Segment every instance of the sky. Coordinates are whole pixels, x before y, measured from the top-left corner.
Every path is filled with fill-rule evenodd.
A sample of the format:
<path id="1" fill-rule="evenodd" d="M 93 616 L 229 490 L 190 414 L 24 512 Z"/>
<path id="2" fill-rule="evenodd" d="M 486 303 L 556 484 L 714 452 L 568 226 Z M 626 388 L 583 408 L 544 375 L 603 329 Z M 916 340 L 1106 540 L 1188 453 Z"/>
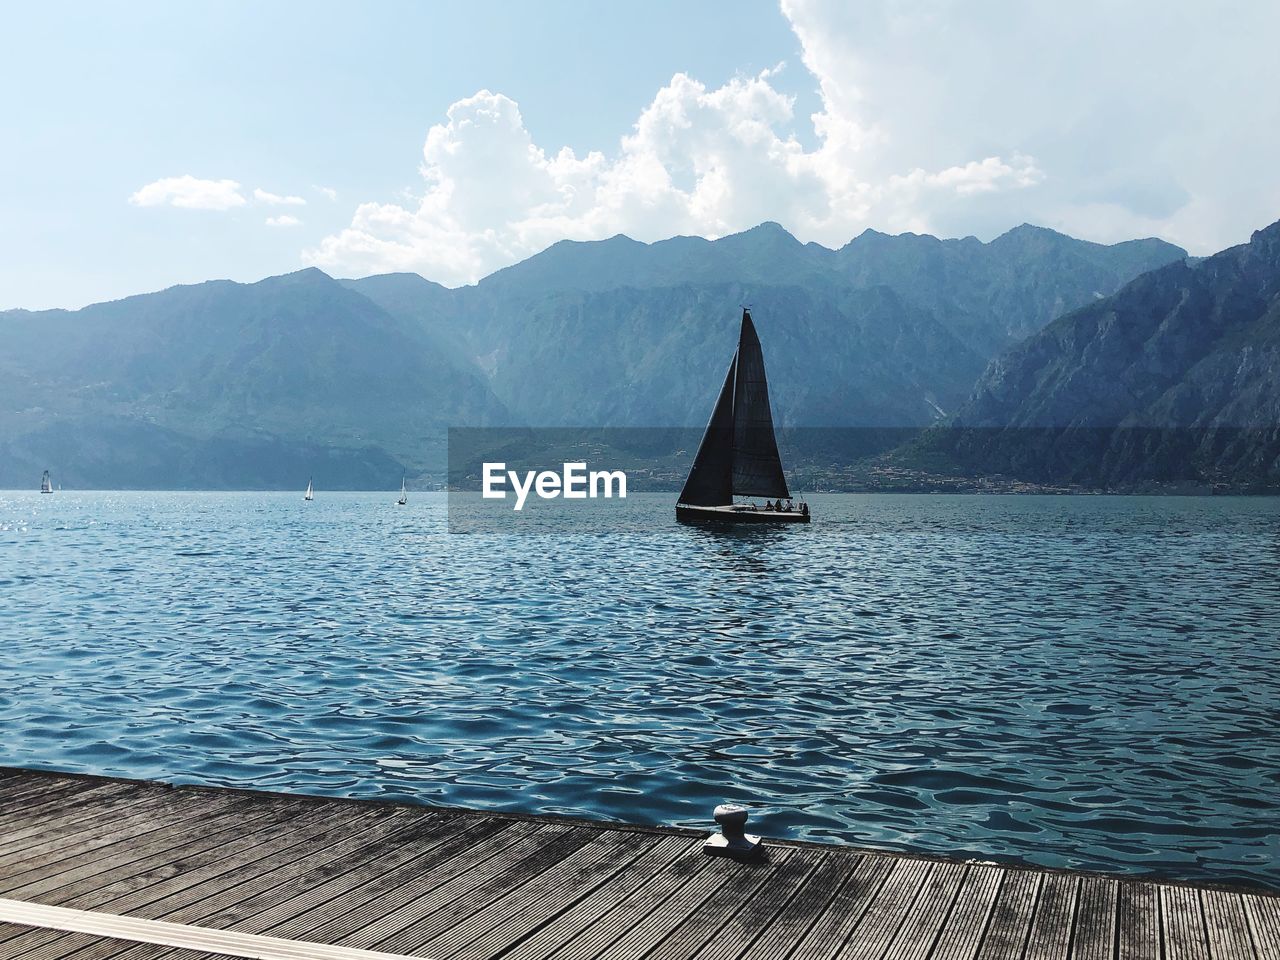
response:
<path id="1" fill-rule="evenodd" d="M 1104 243 L 1157 235 L 1201 255 L 1247 240 L 1252 231 L 1280 218 L 1280 60 L 1280 5 L 1270 0 L 1124 0 L 770 0 L 675 2 L 290 2 L 0 2 L 0 308 L 69 307 L 216 277 L 249 281 L 314 265 L 337 277 L 409 270 L 450 286 L 469 283 L 566 238 L 720 236 L 775 219 L 799 238 L 837 248 L 866 229 L 991 238 L 1025 221 Z"/>

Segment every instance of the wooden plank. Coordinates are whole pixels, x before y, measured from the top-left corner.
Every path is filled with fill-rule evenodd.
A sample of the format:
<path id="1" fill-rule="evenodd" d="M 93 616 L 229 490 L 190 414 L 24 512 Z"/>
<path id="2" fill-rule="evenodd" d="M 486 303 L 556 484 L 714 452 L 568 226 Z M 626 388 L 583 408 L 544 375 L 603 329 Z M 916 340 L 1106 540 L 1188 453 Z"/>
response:
<path id="1" fill-rule="evenodd" d="M 175 951 L 168 947 L 156 945 L 151 947 L 145 960 L 158 960 L 162 955 L 168 960 L 226 960 L 226 957 L 203 952 L 182 950 Z M 50 931 L 45 928 L 34 927 L 0 922 L 0 938 L 9 939 L 21 934 L 37 931 L 49 933 L 54 937 L 69 942 L 74 938 L 81 935 L 58 931 Z M 131 948 L 137 944 L 130 941 L 108 938 L 96 938 L 116 953 Z M 0 953 L 4 960 L 20 960 L 16 956 L 5 953 Z M 57 960 L 61 960 L 60 953 Z"/>
<path id="2" fill-rule="evenodd" d="M 1025 960 L 1067 960 L 1073 931 L 1080 877 L 1073 875 L 1054 873 L 1044 875 L 1034 918 L 1024 954 Z"/>
<path id="3" fill-rule="evenodd" d="M 495 850 L 512 843 L 516 832 L 500 837 L 512 822 L 486 818 L 467 824 L 449 818 L 450 832 L 431 842 L 406 848 L 402 856 L 384 857 L 385 871 L 348 893 L 337 897 L 332 901 L 297 914 L 279 924 L 261 928 L 272 935 L 335 943 L 410 902 L 418 899 L 432 889 L 431 873 L 442 873 L 442 866 L 460 856 L 473 855 L 477 849 L 489 845 Z M 440 878 L 435 885 L 446 881 Z"/>
<path id="4" fill-rule="evenodd" d="M 23 776 L 29 772 L 14 768 L 4 767 L 0 767 L 0 790 L 3 790 L 8 783 L 13 782 L 17 782 L 21 779 L 27 779 Z"/>
<path id="5" fill-rule="evenodd" d="M 1157 888 L 1151 884 L 1121 883 L 1117 892 L 1117 960 L 1161 960 L 1162 954 L 1159 897 Z"/>
<path id="6" fill-rule="evenodd" d="M 86 898 L 72 901 L 63 905 L 104 909 L 119 913 L 126 913 L 148 904 L 170 893 L 204 882 L 211 882 L 236 863 L 238 851 L 242 862 L 244 858 L 243 850 L 251 850 L 254 861 L 261 857 L 259 837 L 250 832 L 224 845 L 221 852 L 226 855 L 216 867 L 188 868 L 183 861 L 175 873 L 166 871 L 164 877 L 138 883 L 131 878 L 122 885 L 113 883 L 99 888 Z M 293 830 L 299 830 L 298 840 L 305 841 L 321 835 L 322 831 L 313 824 L 304 830 L 304 821 L 297 819 L 277 828 L 276 837 L 282 832 L 287 836 Z M 25 936 L 22 945 L 5 944 L 0 955 L 6 952 L 19 953 L 53 939 L 48 932 L 36 932 Z M 335 810 L 328 818 L 332 821 L 342 814 Z M 4 941 L 4 935 L 0 933 L 0 942 Z M 344 819 L 350 818 L 348 811 Z"/>
<path id="7" fill-rule="evenodd" d="M 376 943 L 377 949 L 400 953 L 413 953 L 429 940 L 466 921 L 469 917 L 537 877 L 554 864 L 573 855 L 591 840 L 593 831 L 589 828 L 575 827 L 567 829 L 562 828 L 549 835 L 544 833 L 537 841 L 514 845 L 509 851 L 452 880 L 415 904 L 417 917 L 412 923 Z"/>
<path id="8" fill-rule="evenodd" d="M 487 959 L 504 951 L 602 886 L 608 884 L 656 845 L 660 838 L 651 835 L 610 830 L 597 837 L 570 856 L 519 888 L 476 913 L 463 922 L 416 948 L 414 952 L 425 952 L 436 958 L 459 957 Z"/>
<path id="9" fill-rule="evenodd" d="M 711 930 L 695 953 L 681 953 L 677 947 L 677 956 L 695 956 L 701 960 L 735 960 L 754 945 L 774 926 L 780 915 L 792 906 L 798 894 L 808 886 L 817 871 L 830 861 L 839 858 L 825 852 L 805 850 L 766 880 L 753 895 L 743 900 L 718 929 Z M 702 925 L 688 924 L 693 930 Z M 684 930 L 676 936 L 686 936 Z"/>
<path id="10" fill-rule="evenodd" d="M 530 936 L 503 951 L 503 960 L 536 960 L 558 954 L 566 945 L 578 939 L 584 931 L 596 924 L 604 914 L 667 871 L 679 857 L 689 855 L 693 845 L 687 837 L 668 836 L 659 838 L 657 843 L 620 873 L 611 878 L 607 885 L 600 887 Z"/>
<path id="11" fill-rule="evenodd" d="M 795 850 L 785 859 L 775 851 L 776 869 L 762 878 L 756 879 L 743 872 L 738 892 L 720 889 L 666 939 L 653 955 L 668 960 L 702 955 L 709 960 L 722 960 L 726 957 L 736 957 L 760 935 L 774 916 L 785 907 L 797 887 L 810 877 L 825 855 L 814 850 Z"/>
<path id="12" fill-rule="evenodd" d="M 1112 960 L 1116 950 L 1119 884 L 1115 880 L 1089 876 L 1081 879 L 1075 931 L 1071 948 L 1071 960 Z"/>
<path id="13" fill-rule="evenodd" d="M 1211 890 L 1201 891 L 1201 900 L 1206 927 L 1209 953 L 1213 960 L 1256 960 L 1255 953 L 1242 897 L 1238 894 Z"/>
<path id="14" fill-rule="evenodd" d="M 147 798 L 122 810 L 121 815 L 106 820 L 91 818 L 80 828 L 65 834 L 52 830 L 45 839 L 3 858 L 0 864 L 0 894 L 22 883 L 26 874 L 46 869 L 71 857 L 81 856 L 122 841 L 136 838 L 163 827 L 169 819 L 181 819 L 196 810 L 221 809 L 231 805 L 233 798 L 227 796 L 201 806 L 191 794 L 172 794 Z"/>
<path id="15" fill-rule="evenodd" d="M 988 927 L 978 954 L 979 960 L 1021 960 L 1030 933 L 1043 875 L 1032 871 L 1008 870 L 992 912 Z"/>
<path id="16" fill-rule="evenodd" d="M 66 834 L 82 828 L 86 822 L 111 812 L 125 810 L 137 802 L 137 797 L 125 791 L 121 785 L 111 785 L 99 791 L 68 790 L 65 797 L 49 802 L 42 798 L 27 807 L 15 810 L 0 827 L 0 857 L 7 857 L 26 846 L 29 838 L 36 838 L 37 842 L 55 833 Z"/>
<path id="17" fill-rule="evenodd" d="M 135 918 L 105 913 L 34 904 L 0 898 L 0 919 L 10 922 L 42 926 L 57 930 L 85 933 L 143 944 L 212 952 L 222 956 L 263 960 L 407 960 L 402 956 L 266 937 L 232 931 Z"/>
<path id="18" fill-rule="evenodd" d="M 909 915 L 886 954 L 886 960 L 924 960 L 929 956 L 954 903 L 966 871 L 965 865 L 956 863 L 940 863 L 930 873 Z"/>
<path id="19" fill-rule="evenodd" d="M 171 863 L 176 859 L 189 857 L 253 829 L 263 820 L 273 821 L 284 815 L 272 807 L 255 808 L 244 804 L 233 804 L 226 809 L 212 811 L 200 819 L 197 833 L 193 836 L 190 822 L 171 824 L 155 831 L 136 842 L 124 842 L 93 851 L 93 856 L 73 856 L 56 862 L 43 870 L 27 871 L 20 885 L 7 887 L 5 895 L 15 899 L 37 899 L 57 905 L 66 905 L 77 896 L 97 890 L 109 880 L 121 880 Z"/>
<path id="20" fill-rule="evenodd" d="M 423 907 L 421 901 L 434 891 L 495 857 L 503 857 L 503 851 L 541 829 L 540 825 L 503 821 L 500 828 L 471 833 L 474 823 L 446 816 L 445 823 L 455 824 L 458 832 L 447 839 L 426 859 L 415 865 L 410 861 L 406 868 L 414 871 L 410 878 L 396 871 L 403 865 L 393 860 L 390 872 L 375 880 L 372 899 L 367 901 L 355 890 L 345 900 L 342 894 L 335 898 L 335 908 L 303 910 L 271 930 L 281 931 L 304 927 L 311 931 L 306 936 L 342 943 L 344 933 L 355 940 L 344 945 L 368 948 L 372 942 L 400 929 L 400 922 L 410 922 Z M 249 916 L 244 922 L 254 923 Z M 382 924 L 375 932 L 374 924 Z M 268 921 L 279 917 L 277 912 Z"/>
<path id="21" fill-rule="evenodd" d="M 904 859 L 896 863 L 892 874 L 868 908 L 861 922 L 837 955 L 850 960 L 878 960 L 890 946 L 935 866 L 932 862 Z"/>
<path id="22" fill-rule="evenodd" d="M 455 817 L 423 819 L 395 836 L 396 847 L 378 851 L 373 856 L 348 863 L 345 870 L 326 871 L 327 878 L 321 882 L 308 885 L 282 899 L 277 891 L 271 891 L 269 897 L 246 901 L 232 913 L 223 913 L 210 919 L 219 924 L 234 922 L 238 929 L 275 936 L 332 942 L 331 929 L 322 935 L 300 935 L 299 930 L 312 930 L 319 924 L 326 928 L 364 902 L 371 894 L 369 888 L 389 874 L 396 875 L 421 897 L 423 878 L 430 865 L 421 861 L 423 852 L 437 850 L 447 856 L 450 852 L 472 848 L 476 840 L 503 832 L 475 823 L 464 829 L 465 822 Z M 418 864 L 413 876 L 395 869 L 406 864 Z M 458 844 L 460 827 L 466 841 Z M 508 838 L 499 843 L 511 843 Z"/>
<path id="23" fill-rule="evenodd" d="M 39 787 L 28 784 L 15 785 L 8 794 L 0 798 L 0 832 L 6 832 L 16 827 L 25 826 L 31 817 L 57 814 L 69 810 L 76 811 L 85 801 L 125 795 L 135 795 L 126 784 L 118 783 L 91 785 L 75 781 L 67 781 L 50 787 Z"/>
<path id="24" fill-rule="evenodd" d="M 0 808 L 6 807 L 11 799 L 22 798 L 43 793 L 51 794 L 69 787 L 84 790 L 101 785 L 104 781 L 93 781 L 78 775 L 68 774 L 47 775 L 39 774 L 29 771 L 15 771 L 13 776 L 6 777 L 0 785 Z"/>
<path id="25" fill-rule="evenodd" d="M 346 816 L 327 833 L 308 844 L 257 852 L 250 865 L 221 877 L 221 883 L 215 888 L 205 884 L 185 888 L 180 892 L 149 903 L 136 913 L 141 917 L 183 923 L 201 923 L 205 917 L 230 904 L 234 905 L 264 890 L 273 890 L 282 883 L 301 883 L 309 870 L 321 868 L 359 848 L 371 837 L 384 838 L 389 831 L 393 832 L 408 822 L 401 809 L 385 808 L 366 812 L 364 816 L 353 810 L 345 811 Z M 80 960 L 107 956 L 90 944 L 74 955 Z"/>
<path id="26" fill-rule="evenodd" d="M 299 859 L 294 859 L 255 877 L 251 883 L 237 883 L 180 910 L 164 914 L 163 919 L 175 922 L 219 928 L 238 927 L 239 922 L 337 876 L 348 873 L 354 865 L 366 862 L 392 848 L 412 830 L 415 818 L 403 808 L 394 809 L 376 825 L 369 827 L 357 820 L 358 831 L 325 850 L 316 850 Z"/>
<path id="27" fill-rule="evenodd" d="M 690 843 L 682 854 L 651 881 L 621 900 L 555 953 L 557 960 L 589 960 L 616 943 L 642 923 L 662 912 L 673 912 L 690 903 L 700 903 L 728 874 L 729 868 L 724 861 L 706 856 L 697 843 Z"/>
<path id="28" fill-rule="evenodd" d="M 149 946 L 144 960 L 160 960 L 161 955 L 168 960 L 228 960 L 225 956 L 200 951 L 178 950 L 158 945 Z M 98 938 L 99 942 L 117 953 L 136 946 L 132 941 L 107 938 Z M 12 924 L 0 923 L 0 937 L 11 934 L 45 929 Z M 54 935 L 68 941 L 79 935 L 65 932 L 54 932 Z M 0 953 L 4 960 L 18 960 L 18 958 L 6 954 Z"/>
<path id="29" fill-rule="evenodd" d="M 1160 886 L 1159 890 L 1165 960 L 1209 960 L 1207 937 L 1197 890 L 1173 886 Z"/>
<path id="30" fill-rule="evenodd" d="M 183 891 L 197 890 L 196 899 L 208 896 L 210 888 L 218 889 L 221 876 L 246 863 L 262 861 L 261 840 L 250 834 L 226 846 L 228 857 L 202 869 L 186 870 L 136 889 L 113 896 L 113 889 L 105 888 L 90 900 L 75 905 L 106 909 L 116 913 L 132 913 L 167 898 L 166 909 L 182 901 L 177 895 Z M 315 840 L 332 839 L 331 831 L 335 823 L 347 823 L 352 820 L 351 811 L 334 810 L 327 815 L 310 821 L 294 820 L 280 827 L 273 836 L 280 850 L 286 851 Z M 17 954 L 50 941 L 53 936 L 46 931 L 39 931 L 24 936 L 21 944 L 3 944 L 3 951 Z M 152 916 L 163 916 L 167 910 L 157 910 Z M 296 853 L 299 858 L 311 849 L 307 848 Z M 242 881 L 243 871 L 231 875 Z"/>
<path id="31" fill-rule="evenodd" d="M 802 883 L 786 906 L 774 916 L 767 928 L 742 951 L 742 960 L 783 960 L 806 936 L 831 902 L 836 892 L 862 858 L 858 855 L 834 851 L 822 858 L 814 870 Z"/>
<path id="32" fill-rule="evenodd" d="M 127 790 L 137 790 L 144 781 L 114 780 L 71 773 L 47 774 L 30 771 L 19 771 L 16 776 L 4 780 L 0 787 L 0 807 L 11 809 L 14 801 L 28 802 L 33 798 L 62 796 L 69 790 L 82 792 L 95 791 L 110 787 Z M 160 785 L 152 783 L 146 785 L 154 789 Z"/>
<path id="33" fill-rule="evenodd" d="M 931 960 L 974 960 L 980 947 L 1006 872 L 992 864 L 974 864 L 969 867 L 954 906 L 938 935 Z"/>
<path id="34" fill-rule="evenodd" d="M 397 935 L 412 929 L 425 918 L 456 900 L 486 889 L 488 883 L 500 884 L 505 871 L 527 860 L 539 846 L 557 844 L 570 830 L 563 825 L 513 822 L 498 834 L 456 853 L 424 872 L 419 895 L 390 909 L 362 927 L 350 931 L 336 941 L 344 945 L 391 950 L 387 943 Z M 568 842 L 575 844 L 579 839 L 573 836 Z"/>
<path id="35" fill-rule="evenodd" d="M 171 788 L 165 784 L 118 780 L 102 780 L 74 775 L 55 778 L 35 777 L 5 797 L 0 807 L 6 813 L 6 823 L 12 814 L 44 808 L 61 808 L 79 798 L 93 798 L 95 802 L 114 803 L 117 799 L 126 797 L 133 798 L 171 792 Z"/>
<path id="36" fill-rule="evenodd" d="M 897 866 L 905 861 L 891 858 L 867 855 L 859 861 L 842 884 L 835 892 L 824 914 L 818 918 L 792 954 L 793 960 L 826 960 L 835 957 L 861 924 L 866 914 L 881 892 L 883 887 L 897 872 Z"/>
<path id="37" fill-rule="evenodd" d="M 627 960 L 642 955 L 648 960 L 669 960 L 674 957 L 688 957 L 704 944 L 732 914 L 782 871 L 789 876 L 799 876 L 808 872 L 815 858 L 811 852 L 784 848 L 771 850 L 769 863 L 739 863 L 723 858 L 714 858 L 708 873 L 718 881 L 701 896 L 674 899 L 663 904 L 600 954 L 602 960 Z"/>
<path id="38" fill-rule="evenodd" d="M 1247 918 L 1253 943 L 1259 960 L 1280 960 L 1280 897 L 1270 896 L 1265 897 L 1250 894 L 1241 897 L 1241 902 Z"/>

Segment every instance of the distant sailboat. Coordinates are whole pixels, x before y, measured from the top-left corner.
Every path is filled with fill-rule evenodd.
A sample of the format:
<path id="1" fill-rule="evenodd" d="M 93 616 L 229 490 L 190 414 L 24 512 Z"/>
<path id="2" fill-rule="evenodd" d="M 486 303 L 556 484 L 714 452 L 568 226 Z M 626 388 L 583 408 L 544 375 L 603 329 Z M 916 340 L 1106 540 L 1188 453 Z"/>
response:
<path id="1" fill-rule="evenodd" d="M 810 520 L 807 503 L 791 510 L 782 501 L 791 499 L 779 454 L 773 426 L 761 346 L 748 310 L 744 308 L 739 343 L 676 508 L 677 520 L 697 522 L 806 523 Z M 767 506 L 733 503 L 733 497 L 765 497 Z"/>
<path id="2" fill-rule="evenodd" d="M 314 498 L 312 481 L 309 477 L 308 485 L 304 497 L 304 501 L 312 501 Z"/>
<path id="3" fill-rule="evenodd" d="M 43 473 L 41 484 L 41 494 L 52 494 L 54 491 L 51 483 L 49 471 L 46 469 Z"/>
<path id="4" fill-rule="evenodd" d="M 405 479 L 402 475 L 402 487 L 400 497 L 397 502 L 398 505 L 407 505 L 407 490 L 405 484 Z"/>

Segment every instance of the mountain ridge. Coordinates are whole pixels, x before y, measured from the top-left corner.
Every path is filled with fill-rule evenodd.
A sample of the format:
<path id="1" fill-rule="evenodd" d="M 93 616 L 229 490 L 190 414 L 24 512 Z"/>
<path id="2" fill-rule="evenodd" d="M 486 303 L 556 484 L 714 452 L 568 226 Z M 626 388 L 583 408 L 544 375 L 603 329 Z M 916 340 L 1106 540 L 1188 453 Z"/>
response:
<path id="1" fill-rule="evenodd" d="M 1110 488 L 1162 483 L 1280 488 L 1280 225 L 1280 221 L 1253 233 L 1250 241 L 1193 262 L 1175 262 L 1137 277 L 1113 295 L 1062 316 L 992 360 L 949 426 L 929 434 L 918 449 L 948 457 L 966 470 L 1012 474 L 1040 481 L 1050 476 Z"/>
<path id="2" fill-rule="evenodd" d="M 347 458 L 349 483 L 375 469 L 397 468 L 414 477 L 439 468 L 447 425 L 701 426 L 735 340 L 738 305 L 753 304 L 769 364 L 776 418 L 782 425 L 925 427 L 960 406 L 989 361 L 1026 327 L 1039 328 L 1066 306 L 1079 306 L 1151 267 L 1185 259 L 1185 251 L 1161 241 L 1105 246 L 1014 229 L 1001 242 L 865 233 L 837 250 L 803 243 L 773 222 L 715 240 L 675 237 L 648 245 L 621 236 L 602 241 L 566 241 L 467 287 L 449 289 L 411 272 L 341 280 L 312 267 L 246 284 L 217 279 L 66 311 L 0 313 L 8 354 L 0 359 L 0 483 L 19 483 L 28 474 L 107 434 L 134 448 L 155 430 L 154 445 L 187 467 L 148 462 L 158 485 L 201 485 L 213 473 L 232 485 L 249 436 L 255 457 L 275 443 L 294 461 L 309 456 Z M 76 484 L 137 483 L 139 456 L 102 449 L 90 476 L 75 477 Z M 245 483 L 277 474 L 243 465 Z"/>

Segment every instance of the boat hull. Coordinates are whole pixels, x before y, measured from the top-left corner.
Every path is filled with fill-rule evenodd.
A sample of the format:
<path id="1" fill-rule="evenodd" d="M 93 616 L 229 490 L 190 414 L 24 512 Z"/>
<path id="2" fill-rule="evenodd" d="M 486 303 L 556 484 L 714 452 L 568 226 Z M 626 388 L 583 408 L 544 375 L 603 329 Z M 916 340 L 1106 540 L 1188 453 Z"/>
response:
<path id="1" fill-rule="evenodd" d="M 676 504 L 676 517 L 679 522 L 692 523 L 727 523 L 731 524 L 754 523 L 810 523 L 810 514 L 806 512 L 766 510 L 740 505 L 708 506 L 700 506 Z"/>

